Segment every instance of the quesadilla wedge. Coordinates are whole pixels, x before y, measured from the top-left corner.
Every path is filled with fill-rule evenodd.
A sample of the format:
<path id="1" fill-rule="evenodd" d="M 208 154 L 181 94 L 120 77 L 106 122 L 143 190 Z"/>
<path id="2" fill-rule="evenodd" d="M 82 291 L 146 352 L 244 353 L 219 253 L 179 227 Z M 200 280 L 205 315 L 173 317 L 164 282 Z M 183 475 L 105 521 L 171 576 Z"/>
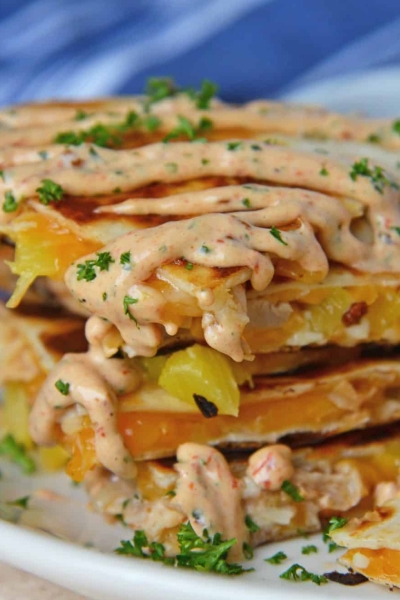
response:
<path id="1" fill-rule="evenodd" d="M 108 517 L 113 516 L 135 530 L 144 530 L 149 540 L 163 543 L 168 554 L 176 554 L 176 534 L 181 524 L 188 521 L 200 536 L 205 528 L 211 536 L 218 532 L 226 539 L 237 538 L 234 556 L 241 557 L 243 542 L 254 546 L 321 529 L 323 523 L 333 516 L 359 514 L 372 505 L 374 491 L 382 480 L 397 481 L 400 446 L 398 432 L 386 430 L 385 438 L 378 441 L 369 441 L 367 436 L 348 435 L 322 445 L 293 451 L 283 444 L 266 446 L 254 453 L 240 458 L 224 457 L 217 449 L 194 443 L 186 443 L 178 448 L 176 465 L 157 460 L 138 463 L 137 479 L 131 482 L 116 477 L 99 467 L 87 473 L 85 482 L 92 508 Z"/>
<path id="2" fill-rule="evenodd" d="M 400 501 L 398 481 L 386 481 L 381 484 L 381 492 L 385 489 L 385 496 L 390 489 L 392 498 L 383 504 L 378 506 L 372 511 L 367 512 L 363 517 L 353 519 L 343 527 L 332 532 L 331 536 L 336 543 L 349 549 L 338 561 L 343 565 L 352 570 L 362 574 L 375 583 L 386 585 L 400 587 Z"/>

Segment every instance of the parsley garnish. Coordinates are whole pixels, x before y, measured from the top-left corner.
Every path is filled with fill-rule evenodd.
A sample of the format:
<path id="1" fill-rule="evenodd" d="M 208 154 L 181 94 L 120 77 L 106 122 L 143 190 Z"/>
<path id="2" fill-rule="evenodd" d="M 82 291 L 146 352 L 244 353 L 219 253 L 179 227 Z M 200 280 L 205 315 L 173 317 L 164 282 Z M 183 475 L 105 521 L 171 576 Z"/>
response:
<path id="1" fill-rule="evenodd" d="M 293 564 L 289 569 L 281 574 L 280 577 L 282 579 L 297 581 L 311 581 L 317 585 L 320 585 L 328 582 L 327 578 L 323 575 L 319 575 L 309 572 L 302 566 L 298 564 Z"/>
<path id="2" fill-rule="evenodd" d="M 279 551 L 271 557 L 266 559 L 264 559 L 264 561 L 270 563 L 268 564 L 278 565 L 282 562 L 287 559 L 287 555 L 283 552 Z"/>
<path id="3" fill-rule="evenodd" d="M 22 497 L 13 501 L 8 501 L 7 504 L 11 506 L 15 506 L 19 507 L 23 509 L 27 509 L 30 500 L 30 496 L 24 496 L 26 497 Z"/>
<path id="4" fill-rule="evenodd" d="M 324 167 L 319 171 L 319 174 L 322 176 L 328 176 L 329 174 L 328 170 Z"/>
<path id="5" fill-rule="evenodd" d="M 177 118 L 178 120 L 178 125 L 165 136 L 163 140 L 164 143 L 168 143 L 172 139 L 178 138 L 179 136 L 187 137 L 189 140 L 194 141 L 199 133 L 206 131 L 212 128 L 213 124 L 211 120 L 206 118 L 201 118 L 197 126 L 195 126 L 185 117 L 179 115 Z M 195 141 L 201 141 L 199 138 Z"/>
<path id="6" fill-rule="evenodd" d="M 106 251 L 106 252 L 97 253 L 97 259 L 92 259 L 86 260 L 84 264 L 77 264 L 77 280 L 79 281 L 83 279 L 88 282 L 96 279 L 97 275 L 95 267 L 98 267 L 100 271 L 109 270 L 110 264 L 115 262 L 110 253 L 111 252 Z"/>
<path id="7" fill-rule="evenodd" d="M 55 202 L 61 201 L 64 195 L 64 191 L 62 186 L 50 179 L 42 179 L 40 187 L 36 188 L 36 192 L 37 192 L 39 196 L 39 200 L 42 204 L 47 205 L 54 201 Z"/>
<path id="8" fill-rule="evenodd" d="M 383 167 L 375 166 L 372 168 L 369 167 L 369 158 L 364 158 L 359 161 L 354 163 L 350 172 L 350 176 L 353 181 L 357 180 L 358 176 L 368 177 L 376 190 L 382 195 L 385 185 L 389 185 L 394 188 L 399 189 L 396 183 L 392 182 L 385 176 Z"/>
<path id="9" fill-rule="evenodd" d="M 5 200 L 2 207 L 4 212 L 8 213 L 16 211 L 18 207 L 18 204 L 12 192 L 10 191 L 6 191 L 5 194 Z"/>
<path id="10" fill-rule="evenodd" d="M 318 552 L 318 548 L 314 545 L 308 545 L 302 547 L 301 552 L 302 554 L 307 555 Z"/>
<path id="11" fill-rule="evenodd" d="M 36 466 L 32 458 L 27 455 L 26 450 L 23 444 L 19 444 L 12 435 L 8 434 L 0 441 L 0 454 L 5 456 L 15 463 L 19 465 L 25 474 L 31 474 L 36 471 Z"/>
<path id="12" fill-rule="evenodd" d="M 171 173 L 175 173 L 178 171 L 178 167 L 177 163 L 166 163 L 165 166 L 166 170 Z"/>
<path id="13" fill-rule="evenodd" d="M 400 135 L 400 120 L 395 120 L 392 126 L 392 130 L 396 133 Z"/>
<path id="14" fill-rule="evenodd" d="M 132 319 L 135 323 L 137 328 L 139 329 L 138 321 L 137 320 L 132 314 L 129 309 L 129 306 L 138 302 L 138 299 L 125 295 L 123 300 L 124 314 L 128 316 L 131 321 Z"/>
<path id="15" fill-rule="evenodd" d="M 247 208 L 250 208 L 251 206 L 251 202 L 249 198 L 246 198 L 242 200 L 242 204 Z"/>
<path id="16" fill-rule="evenodd" d="M 122 253 L 120 257 L 120 264 L 124 265 L 129 264 L 130 264 L 131 260 L 131 252 L 129 251 Z"/>
<path id="17" fill-rule="evenodd" d="M 380 143 L 381 139 L 379 135 L 377 134 L 370 134 L 367 138 L 367 142 L 372 143 Z"/>
<path id="18" fill-rule="evenodd" d="M 335 550 L 340 546 L 330 539 L 330 533 L 335 530 L 341 528 L 347 524 L 348 519 L 341 517 L 333 517 L 329 520 L 328 524 L 323 531 L 323 541 L 328 544 L 328 548 L 329 554 Z"/>
<path id="19" fill-rule="evenodd" d="M 75 115 L 74 119 L 77 121 L 85 120 L 89 115 L 88 114 L 88 113 L 81 109 L 78 109 Z"/>
<path id="20" fill-rule="evenodd" d="M 158 102 L 168 97 L 173 96 L 177 93 L 178 89 L 173 79 L 169 77 L 162 77 L 160 78 L 149 78 L 146 85 L 146 93 L 148 97 L 148 105 Z"/>
<path id="21" fill-rule="evenodd" d="M 56 388 L 62 395 L 67 396 L 69 393 L 70 384 L 62 381 L 61 379 L 60 379 L 56 381 L 55 386 Z"/>
<path id="22" fill-rule="evenodd" d="M 55 139 L 55 143 L 60 143 L 74 145 L 79 145 L 85 142 L 90 142 L 100 147 L 118 146 L 122 144 L 122 138 L 120 134 L 141 124 L 139 117 L 134 111 L 129 111 L 126 116 L 124 121 L 116 125 L 104 125 L 100 123 L 88 129 L 77 132 L 72 131 L 62 132 L 57 135 Z M 154 126 L 154 120 L 152 120 L 149 127 Z"/>
<path id="23" fill-rule="evenodd" d="M 5 181 L 4 172 L 3 170 L 0 170 L 0 176 L 3 181 Z"/>
<path id="24" fill-rule="evenodd" d="M 389 228 L 393 230 L 400 236 L 400 226 L 393 226 L 391 227 Z"/>
<path id="25" fill-rule="evenodd" d="M 243 554 L 247 560 L 251 560 L 254 556 L 254 553 L 252 547 L 246 542 L 244 542 L 242 547 L 243 553 Z"/>
<path id="26" fill-rule="evenodd" d="M 304 498 L 300 493 L 297 487 L 288 480 L 286 480 L 282 483 L 281 490 L 283 491 L 289 496 L 296 502 L 300 502 L 304 500 Z"/>
<path id="27" fill-rule="evenodd" d="M 260 528 L 252 519 L 250 516 L 251 515 L 246 515 L 245 520 L 245 524 L 248 530 L 252 533 L 253 533 L 257 532 Z"/>
<path id="28" fill-rule="evenodd" d="M 283 240 L 281 236 L 281 231 L 274 226 L 272 226 L 270 230 L 270 234 L 281 243 L 286 246 L 289 244 Z"/>
<path id="29" fill-rule="evenodd" d="M 242 146 L 242 142 L 228 142 L 227 145 L 227 149 L 230 151 L 235 151 L 241 148 Z"/>
<path id="30" fill-rule="evenodd" d="M 149 543 L 145 531 L 136 531 L 132 541 L 121 541 L 121 546 L 114 551 L 119 554 L 147 558 L 180 567 L 191 568 L 200 571 L 215 572 L 232 575 L 238 574 L 248 571 L 238 564 L 230 563 L 226 561 L 228 551 L 236 542 L 236 538 L 226 541 L 222 540 L 221 535 L 217 533 L 211 539 L 205 529 L 202 538 L 195 533 L 190 523 L 181 525 L 177 537 L 180 551 L 176 557 L 172 558 L 165 557 L 165 550 L 162 544 L 155 542 Z"/>
<path id="31" fill-rule="evenodd" d="M 106 292 L 103 292 L 102 297 L 103 302 L 106 301 L 108 296 Z"/>
<path id="32" fill-rule="evenodd" d="M 161 121 L 157 116 L 149 115 L 144 120 L 144 124 L 147 129 L 151 132 L 153 132 L 157 130 L 160 126 L 161 125 Z"/>
<path id="33" fill-rule="evenodd" d="M 201 252 L 207 254 L 211 252 L 211 250 L 208 246 L 204 245 L 202 245 L 200 249 Z"/>
<path id="34" fill-rule="evenodd" d="M 174 497 L 176 496 L 176 492 L 174 490 L 170 490 L 165 493 L 165 496 Z"/>
<path id="35" fill-rule="evenodd" d="M 188 270 L 192 270 L 193 268 L 193 263 L 189 262 L 187 262 L 185 266 L 186 269 Z"/>
<path id="36" fill-rule="evenodd" d="M 202 81 L 201 88 L 199 91 L 194 93 L 191 97 L 195 100 L 196 106 L 199 109 L 205 110 L 209 108 L 210 101 L 214 97 L 218 90 L 218 86 L 214 83 L 207 79 Z"/>

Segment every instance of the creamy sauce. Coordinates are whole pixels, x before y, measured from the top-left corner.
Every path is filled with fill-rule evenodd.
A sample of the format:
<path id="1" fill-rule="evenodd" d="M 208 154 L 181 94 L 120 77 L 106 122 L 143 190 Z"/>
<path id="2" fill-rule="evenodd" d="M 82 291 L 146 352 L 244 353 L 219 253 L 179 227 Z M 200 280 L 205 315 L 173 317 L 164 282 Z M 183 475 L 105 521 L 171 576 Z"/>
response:
<path id="1" fill-rule="evenodd" d="M 247 471 L 248 474 L 259 487 L 273 491 L 279 491 L 282 485 L 285 480 L 290 480 L 294 473 L 294 469 L 291 458 L 292 452 L 288 446 L 277 444 L 262 448 L 250 456 Z"/>
<path id="2" fill-rule="evenodd" d="M 186 443 L 179 447 L 177 453 L 178 462 L 175 467 L 179 474 L 177 485 L 177 491 L 173 501 L 188 517 L 197 534 L 201 536 L 205 527 L 211 537 L 220 532 L 224 539 L 236 538 L 237 542 L 230 551 L 230 558 L 234 560 L 242 558 L 243 543 L 249 542 L 249 533 L 245 524 L 245 516 L 241 502 L 241 495 L 240 483 L 232 474 L 226 460 L 216 449 L 203 445 L 191 443 Z"/>
<path id="3" fill-rule="evenodd" d="M 93 318 L 88 321 L 86 328 L 86 335 L 90 345 L 90 349 L 87 354 L 66 354 L 58 365 L 51 372 L 37 397 L 30 416 L 30 432 L 33 440 L 40 445 L 50 445 L 58 442 L 58 426 L 66 409 L 77 404 L 86 409 L 95 433 L 95 447 L 99 462 L 111 471 L 125 478 L 133 478 L 136 474 L 136 467 L 117 430 L 117 394 L 126 391 L 132 391 L 140 385 L 141 379 L 137 372 L 126 364 L 124 360 L 105 358 L 101 343 L 110 327 L 108 323 Z M 68 392 L 65 396 L 55 387 L 58 380 L 70 385 Z"/>
<path id="4" fill-rule="evenodd" d="M 211 101 L 209 110 L 198 110 L 193 102 L 185 95 L 179 95 L 151 105 L 151 114 L 157 116 L 161 122 L 159 127 L 161 131 L 169 131 L 177 125 L 177 115 L 185 117 L 195 124 L 205 117 L 211 119 L 215 127 L 226 129 L 240 127 L 266 133 L 277 133 L 298 136 L 326 136 L 333 139 L 367 141 L 372 134 L 384 146 L 395 149 L 400 148 L 400 136 L 393 128 L 393 121 L 386 119 L 370 119 L 354 118 L 329 112 L 319 107 L 293 105 L 267 101 L 256 101 L 240 106 L 231 105 L 218 100 Z M 100 123 L 104 125 L 120 125 L 125 119 L 128 112 L 133 110 L 140 116 L 146 115 L 144 102 L 144 98 L 128 98 L 104 101 L 86 109 L 87 117 L 81 120 L 76 120 L 77 110 L 83 108 L 84 104 L 72 106 L 35 105 L 0 111 L 1 136 L 4 144 L 23 146 L 30 146 L 43 143 L 51 143 L 60 132 L 71 131 L 78 132 L 89 128 Z"/>

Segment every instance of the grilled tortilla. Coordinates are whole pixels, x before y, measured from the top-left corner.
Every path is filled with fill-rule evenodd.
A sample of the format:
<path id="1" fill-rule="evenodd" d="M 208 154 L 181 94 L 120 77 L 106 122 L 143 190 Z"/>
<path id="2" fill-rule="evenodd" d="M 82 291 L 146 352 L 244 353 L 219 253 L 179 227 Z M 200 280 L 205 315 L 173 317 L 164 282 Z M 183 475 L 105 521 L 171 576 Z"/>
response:
<path id="1" fill-rule="evenodd" d="M 200 536 L 205 527 L 212 533 L 221 532 L 225 538 L 237 537 L 238 555 L 243 541 L 248 542 L 253 546 L 298 535 L 300 530 L 304 533 L 318 531 L 330 516 L 360 514 L 368 507 L 372 507 L 374 492 L 382 480 L 396 482 L 400 447 L 398 430 L 382 432 L 385 439 L 370 442 L 367 436 L 348 435 L 320 446 L 304 448 L 291 452 L 287 446 L 268 446 L 247 457 L 227 458 L 215 449 L 191 443 L 179 446 L 176 465 L 158 461 L 147 461 L 138 464 L 137 480 L 133 482 L 117 478 L 99 467 L 86 474 L 85 482 L 92 508 L 105 515 L 117 517 L 133 529 L 143 529 L 150 540 L 164 543 L 168 553 L 176 553 L 176 533 L 180 524 L 189 520 Z M 250 533 L 244 525 L 246 514 L 259 529 Z M 288 477 L 292 485 L 288 494 L 281 487 L 284 477 Z"/>
<path id="2" fill-rule="evenodd" d="M 375 583 L 400 587 L 400 498 L 398 481 L 391 481 L 390 479 L 380 484 L 380 493 L 384 492 L 387 497 L 391 498 L 374 510 L 366 513 L 362 518 L 357 518 L 352 520 L 342 528 L 332 532 L 332 537 L 336 543 L 349 549 L 339 560 L 340 563 L 354 571 L 361 573 Z"/>

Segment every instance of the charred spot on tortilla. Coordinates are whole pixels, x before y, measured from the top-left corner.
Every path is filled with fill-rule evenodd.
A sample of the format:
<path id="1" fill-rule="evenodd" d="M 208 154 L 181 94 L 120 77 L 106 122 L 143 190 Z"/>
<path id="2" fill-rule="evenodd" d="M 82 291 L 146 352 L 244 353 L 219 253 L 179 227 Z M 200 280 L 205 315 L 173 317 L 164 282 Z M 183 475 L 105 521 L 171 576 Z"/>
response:
<path id="1" fill-rule="evenodd" d="M 341 573 L 337 571 L 331 571 L 333 572 L 324 573 L 324 576 L 329 580 L 336 583 L 347 586 L 355 586 L 359 585 L 368 581 L 368 578 L 363 575 L 359 573 L 351 572 L 345 573 Z"/>
<path id="2" fill-rule="evenodd" d="M 202 396 L 197 394 L 193 394 L 194 401 L 202 414 L 205 418 L 210 418 L 214 417 L 218 415 L 218 407 L 212 402 L 208 400 Z"/>

